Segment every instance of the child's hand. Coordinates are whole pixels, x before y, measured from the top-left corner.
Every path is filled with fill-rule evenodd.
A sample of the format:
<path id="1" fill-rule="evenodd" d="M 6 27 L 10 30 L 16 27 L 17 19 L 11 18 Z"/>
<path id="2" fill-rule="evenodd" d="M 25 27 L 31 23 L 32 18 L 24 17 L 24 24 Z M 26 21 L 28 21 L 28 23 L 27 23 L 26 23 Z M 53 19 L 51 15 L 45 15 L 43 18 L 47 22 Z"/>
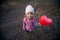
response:
<path id="1" fill-rule="evenodd" d="M 41 26 L 41 24 L 37 23 L 35 23 L 35 26 Z"/>
<path id="2" fill-rule="evenodd" d="M 40 22 L 39 24 L 38 22 L 38 26 L 41 26 Z"/>

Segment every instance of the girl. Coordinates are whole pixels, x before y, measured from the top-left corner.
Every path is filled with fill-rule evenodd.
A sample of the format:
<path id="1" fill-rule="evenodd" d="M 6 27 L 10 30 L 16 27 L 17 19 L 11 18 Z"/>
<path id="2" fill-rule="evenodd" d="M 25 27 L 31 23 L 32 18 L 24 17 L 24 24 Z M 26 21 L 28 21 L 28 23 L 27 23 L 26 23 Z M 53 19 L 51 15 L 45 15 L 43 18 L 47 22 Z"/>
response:
<path id="1" fill-rule="evenodd" d="M 34 16 L 34 8 L 30 5 L 29 4 L 26 8 L 25 12 L 25 16 L 23 20 L 23 30 L 26 32 L 33 32 L 34 31 L 34 27 L 38 25 L 38 24 L 35 17 Z"/>

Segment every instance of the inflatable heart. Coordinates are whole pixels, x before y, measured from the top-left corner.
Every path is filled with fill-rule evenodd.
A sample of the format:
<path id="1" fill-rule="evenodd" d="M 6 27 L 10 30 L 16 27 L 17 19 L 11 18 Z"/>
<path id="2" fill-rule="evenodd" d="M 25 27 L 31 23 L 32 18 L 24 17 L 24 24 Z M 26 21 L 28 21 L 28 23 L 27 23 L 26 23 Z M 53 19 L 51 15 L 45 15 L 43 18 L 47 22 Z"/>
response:
<path id="1" fill-rule="evenodd" d="M 43 15 L 39 17 L 39 22 L 41 25 L 42 26 L 48 26 L 48 25 L 52 24 L 52 19 L 48 18 L 46 15 Z"/>
<path id="2" fill-rule="evenodd" d="M 53 24 L 52 23 L 52 19 L 48 18 L 47 23 L 49 25 Z"/>
<path id="3" fill-rule="evenodd" d="M 46 20 L 47 22 L 47 16 L 44 15 L 39 18 L 39 22 L 42 26 L 46 26 L 47 24 Z"/>

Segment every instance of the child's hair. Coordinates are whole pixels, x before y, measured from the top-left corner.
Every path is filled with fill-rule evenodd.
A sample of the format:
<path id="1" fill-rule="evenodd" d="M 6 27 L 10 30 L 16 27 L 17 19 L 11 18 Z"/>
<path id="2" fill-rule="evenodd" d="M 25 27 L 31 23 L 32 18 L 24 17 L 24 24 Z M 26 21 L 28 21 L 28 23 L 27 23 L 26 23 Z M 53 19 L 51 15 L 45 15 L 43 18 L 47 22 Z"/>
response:
<path id="1" fill-rule="evenodd" d="M 26 17 L 25 13 L 24 16 L 25 17 Z"/>

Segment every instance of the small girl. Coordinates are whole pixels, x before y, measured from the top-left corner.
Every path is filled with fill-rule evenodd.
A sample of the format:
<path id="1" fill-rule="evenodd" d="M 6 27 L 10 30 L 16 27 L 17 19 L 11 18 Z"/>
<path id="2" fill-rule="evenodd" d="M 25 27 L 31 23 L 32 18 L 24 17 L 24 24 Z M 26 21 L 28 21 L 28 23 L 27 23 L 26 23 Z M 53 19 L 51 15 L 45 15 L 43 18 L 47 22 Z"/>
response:
<path id="1" fill-rule="evenodd" d="M 33 32 L 34 31 L 34 27 L 38 25 L 35 17 L 34 16 L 34 8 L 30 5 L 29 4 L 26 8 L 25 12 L 25 16 L 23 20 L 23 30 L 26 32 Z"/>

